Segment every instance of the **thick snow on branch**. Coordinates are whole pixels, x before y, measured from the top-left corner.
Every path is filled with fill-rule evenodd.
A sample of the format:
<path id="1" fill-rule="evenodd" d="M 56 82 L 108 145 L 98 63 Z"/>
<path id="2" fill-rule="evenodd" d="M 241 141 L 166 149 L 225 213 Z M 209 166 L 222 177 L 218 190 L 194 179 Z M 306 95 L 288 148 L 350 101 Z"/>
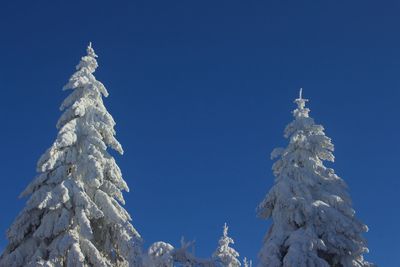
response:
<path id="1" fill-rule="evenodd" d="M 350 267 L 365 267 L 373 265 L 364 260 L 363 256 L 368 250 L 362 234 L 368 230 L 367 226 L 358 221 L 352 206 L 345 182 L 335 174 L 334 170 L 324 166 L 324 161 L 334 162 L 333 152 L 334 148 L 330 138 L 325 135 L 323 127 L 315 123 L 309 115 L 310 110 L 304 106 L 308 100 L 303 98 L 301 91 L 299 98 L 295 100 L 297 107 L 293 112 L 294 120 L 285 128 L 285 137 L 289 139 L 289 145 L 285 148 L 275 149 L 272 154 L 272 158 L 278 158 L 273 167 L 273 172 L 276 178 L 275 184 L 258 207 L 258 215 L 262 218 L 267 219 L 271 218 L 273 223 L 264 240 L 264 244 L 259 254 L 260 260 L 260 266 L 279 267 L 308 267 L 312 266 L 321 267 L 337 266 Z"/>
<path id="2" fill-rule="evenodd" d="M 114 159 L 108 152 L 109 147 L 122 154 L 122 147 L 115 137 L 115 122 L 104 106 L 102 96 L 109 96 L 105 86 L 95 78 L 93 74 L 98 66 L 96 55 L 90 43 L 87 49 L 87 55 L 82 58 L 76 69 L 64 88 L 72 90 L 71 94 L 65 99 L 60 108 L 63 112 L 57 124 L 59 132 L 53 144 L 41 157 L 37 166 L 38 175 L 20 196 L 29 197 L 26 206 L 16 219 L 7 232 L 9 243 L 0 260 L 0 267 L 43 266 L 141 266 L 141 237 L 130 223 L 131 217 L 121 205 L 124 201 L 121 190 L 129 190 Z"/>
<path id="3" fill-rule="evenodd" d="M 152 245 L 149 247 L 147 257 L 143 257 L 143 260 L 144 266 L 151 267 L 172 267 L 174 264 L 174 260 L 173 256 L 174 250 L 175 250 L 173 246 L 167 243 L 163 242 L 157 242 Z"/>

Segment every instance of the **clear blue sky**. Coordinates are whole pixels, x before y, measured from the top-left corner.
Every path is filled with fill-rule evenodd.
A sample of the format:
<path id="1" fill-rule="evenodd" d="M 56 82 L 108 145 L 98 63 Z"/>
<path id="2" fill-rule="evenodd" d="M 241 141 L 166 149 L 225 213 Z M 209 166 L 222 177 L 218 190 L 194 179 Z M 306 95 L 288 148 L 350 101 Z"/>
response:
<path id="1" fill-rule="evenodd" d="M 367 258 L 383 267 L 398 266 L 400 211 L 399 207 L 400 121 L 400 2 L 360 0 L 317 1 L 305 0 L 240 1 L 236 0 L 168 1 L 163 0 L 119 1 L 1 1 L 0 8 L 0 76 L 2 124 L 0 134 L 2 142 L 0 158 L 2 172 L 0 202 L 0 249 L 6 245 L 4 233 L 26 201 L 16 197 L 35 175 L 35 166 L 39 157 L 52 143 L 56 134 L 55 124 L 60 114 L 58 107 L 67 94 L 60 90 L 73 72 L 89 41 L 93 42 L 101 64 L 95 76 L 105 84 L 111 94 L 105 104 L 117 122 L 117 135 L 127 153 L 117 159 L 132 192 L 126 195 L 127 209 L 133 216 L 135 225 L 148 245 L 160 239 L 178 245 L 181 235 L 197 241 L 196 251 L 199 256 L 207 256 L 213 252 L 225 221 L 231 226 L 231 234 L 241 255 L 255 259 L 269 223 L 255 218 L 255 209 L 271 186 L 273 179 L 269 155 L 273 148 L 287 143 L 282 136 L 285 125 L 291 120 L 292 101 L 297 95 L 299 87 L 303 87 L 314 118 L 323 125 L 336 146 L 334 169 L 348 183 L 358 217 L 371 228 L 367 236 L 371 252 Z"/>

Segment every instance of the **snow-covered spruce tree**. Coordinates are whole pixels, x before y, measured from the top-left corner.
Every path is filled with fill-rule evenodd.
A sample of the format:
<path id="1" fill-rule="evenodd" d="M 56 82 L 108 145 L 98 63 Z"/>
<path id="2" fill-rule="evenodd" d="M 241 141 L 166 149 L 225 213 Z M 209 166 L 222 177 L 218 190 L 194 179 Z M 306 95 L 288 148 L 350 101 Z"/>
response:
<path id="1" fill-rule="evenodd" d="M 148 251 L 147 255 L 142 258 L 144 258 L 143 260 L 144 266 L 149 267 L 173 267 L 174 262 L 173 255 L 175 249 L 171 244 L 164 242 L 157 242 L 153 244 L 152 244 L 148 250 Z"/>
<path id="2" fill-rule="evenodd" d="M 243 267 L 252 267 L 252 261 L 251 260 L 249 261 L 246 256 L 243 260 Z"/>
<path id="3" fill-rule="evenodd" d="M 259 254 L 260 260 L 259 266 L 280 267 L 363 267 L 374 266 L 363 259 L 363 254 L 368 252 L 365 241 L 361 235 L 368 230 L 367 226 L 357 220 L 344 181 L 336 175 L 333 169 L 324 166 L 323 161 L 334 161 L 333 151 L 334 147 L 330 139 L 325 135 L 323 126 L 315 124 L 313 119 L 309 115 L 309 109 L 304 106 L 308 99 L 303 99 L 300 89 L 300 96 L 295 101 L 297 108 L 293 111 L 294 119 L 285 129 L 285 137 L 289 139 L 288 147 L 273 150 L 271 158 L 280 158 L 273 164 L 273 169 L 276 179 L 274 185 L 258 208 L 259 216 L 266 219 L 271 218 L 273 223 L 265 238 L 263 246 Z"/>
<path id="4" fill-rule="evenodd" d="M 225 222 L 223 229 L 223 235 L 220 239 L 218 243 L 218 246 L 216 250 L 213 255 L 213 258 L 219 266 L 228 267 L 237 267 L 241 266 L 241 264 L 238 258 L 239 257 L 239 253 L 229 245 L 234 244 L 234 240 L 230 237 L 228 235 L 228 227 L 226 223 Z"/>
<path id="5" fill-rule="evenodd" d="M 58 122 L 59 133 L 54 143 L 40 159 L 37 166 L 38 175 L 20 196 L 29 198 L 26 205 L 7 232 L 9 243 L 0 260 L 0 267 L 43 266 L 49 267 L 110 266 L 140 266 L 141 238 L 130 222 L 131 218 L 127 211 L 118 203 L 125 204 L 121 190 L 129 190 L 113 157 L 108 152 L 106 148 L 110 147 L 122 154 L 122 147 L 115 138 L 115 122 L 104 106 L 102 96 L 108 96 L 107 90 L 101 82 L 97 81 L 93 74 L 97 67 L 96 55 L 90 44 L 87 49 L 87 55 L 82 58 L 70 80 L 64 89 L 73 89 L 72 93 L 63 102 L 60 109 L 64 112 Z"/>

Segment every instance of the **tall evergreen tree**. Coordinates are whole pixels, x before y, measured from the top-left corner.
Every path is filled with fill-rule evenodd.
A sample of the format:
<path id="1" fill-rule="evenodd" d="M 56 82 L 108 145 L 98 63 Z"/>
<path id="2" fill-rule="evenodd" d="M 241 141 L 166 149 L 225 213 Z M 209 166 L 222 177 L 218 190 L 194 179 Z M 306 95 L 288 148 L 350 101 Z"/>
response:
<path id="1" fill-rule="evenodd" d="M 274 185 L 258 208 L 259 216 L 266 219 L 271 218 L 273 223 L 265 238 L 263 246 L 259 254 L 260 260 L 260 266 L 277 267 L 365 267 L 373 265 L 364 260 L 363 253 L 368 252 L 365 241 L 361 235 L 369 229 L 356 219 L 349 195 L 344 181 L 336 175 L 333 169 L 324 166 L 324 161 L 334 162 L 333 152 L 334 148 L 330 138 L 325 135 L 323 126 L 314 123 L 313 119 L 309 115 L 309 109 L 304 106 L 308 100 L 303 98 L 300 89 L 300 96 L 295 101 L 297 108 L 293 111 L 294 119 L 285 129 L 285 137 L 289 139 L 289 145 L 285 148 L 278 148 L 273 151 L 271 157 L 279 159 L 273 164 L 273 171 L 276 178 Z"/>
<path id="2" fill-rule="evenodd" d="M 129 190 L 114 159 L 108 152 L 109 147 L 123 155 L 122 145 L 115 139 L 115 122 L 104 106 L 102 96 L 108 97 L 108 92 L 102 83 L 96 80 L 93 74 L 98 66 L 95 53 L 90 43 L 87 49 L 87 55 L 82 58 L 70 80 L 64 88 L 73 90 L 71 94 L 65 99 L 60 108 L 64 112 L 58 122 L 57 126 L 59 133 L 54 143 L 41 157 L 37 166 L 38 175 L 20 196 L 29 198 L 25 207 L 8 230 L 7 235 L 9 243 L 0 260 L 0 267 L 13 267 L 44 266 L 48 267 L 113 266 L 140 266 L 141 238 L 130 222 L 131 218 L 128 213 L 120 204 L 125 204 L 121 191 Z"/>
<path id="3" fill-rule="evenodd" d="M 216 250 L 213 255 L 213 259 L 217 262 L 218 266 L 229 267 L 237 267 L 241 266 L 241 264 L 238 258 L 239 257 L 239 253 L 229 245 L 234 244 L 234 240 L 230 237 L 228 235 L 228 227 L 226 223 L 224 225 L 223 231 L 223 235 L 220 239 Z"/>

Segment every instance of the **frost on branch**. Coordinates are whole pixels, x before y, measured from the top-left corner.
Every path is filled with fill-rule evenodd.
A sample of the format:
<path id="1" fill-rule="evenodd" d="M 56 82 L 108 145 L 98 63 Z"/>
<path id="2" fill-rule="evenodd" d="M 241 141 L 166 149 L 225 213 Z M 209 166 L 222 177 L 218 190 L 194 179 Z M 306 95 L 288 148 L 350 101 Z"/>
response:
<path id="1" fill-rule="evenodd" d="M 217 267 L 217 266 L 214 260 L 210 259 L 202 259 L 195 256 L 194 251 L 194 241 L 187 242 L 182 236 L 181 243 L 181 247 L 179 248 L 175 248 L 172 252 L 171 250 L 171 255 L 173 260 L 174 266 L 181 267 Z M 155 267 L 150 265 L 149 265 L 148 267 Z M 193 250 L 190 253 L 189 249 Z"/>
<path id="2" fill-rule="evenodd" d="M 285 129 L 285 137 L 289 139 L 289 145 L 285 148 L 275 149 L 271 156 L 278 159 L 273 166 L 273 172 L 276 178 L 274 185 L 258 208 L 258 215 L 262 218 L 267 219 L 272 218 L 273 223 L 264 240 L 263 246 L 259 254 L 260 260 L 260 266 L 277 267 L 327 267 L 331 266 L 340 267 L 366 267 L 374 265 L 364 260 L 363 256 L 368 250 L 362 234 L 368 230 L 367 226 L 358 221 L 355 215 L 346 186 L 343 180 L 335 174 L 334 170 L 324 166 L 324 161 L 334 162 L 333 152 L 334 148 L 330 138 L 326 137 L 322 125 L 315 124 L 313 119 L 309 115 L 310 110 L 304 106 L 308 100 L 303 98 L 300 90 L 300 96 L 295 101 L 297 108 L 293 111 L 294 119 Z"/>
<path id="3" fill-rule="evenodd" d="M 218 246 L 216 250 L 213 255 L 213 259 L 217 262 L 219 266 L 228 267 L 237 267 L 241 266 L 241 264 L 239 260 L 238 261 L 239 253 L 229 245 L 234 244 L 234 240 L 230 237 L 228 235 L 228 227 L 226 223 L 225 224 L 223 230 L 223 235 L 220 239 L 218 243 Z"/>
<path id="4" fill-rule="evenodd" d="M 115 137 L 115 122 L 104 106 L 102 96 L 108 97 L 108 92 L 102 83 L 96 80 L 93 74 L 97 67 L 97 56 L 90 44 L 87 53 L 76 67 L 76 71 L 65 86 L 64 90 L 72 90 L 71 94 L 65 99 L 60 108 L 63 112 L 57 124 L 59 131 L 58 135 L 52 146 L 42 155 L 37 166 L 38 175 L 20 196 L 29 198 L 26 205 L 7 232 L 9 243 L 0 260 L 0 267 L 41 266 L 53 267 L 60 266 L 141 266 L 141 238 L 130 222 L 131 218 L 127 211 L 120 205 L 125 203 L 121 192 L 129 190 L 114 159 L 107 150 L 109 147 L 122 154 L 122 147 Z"/>

